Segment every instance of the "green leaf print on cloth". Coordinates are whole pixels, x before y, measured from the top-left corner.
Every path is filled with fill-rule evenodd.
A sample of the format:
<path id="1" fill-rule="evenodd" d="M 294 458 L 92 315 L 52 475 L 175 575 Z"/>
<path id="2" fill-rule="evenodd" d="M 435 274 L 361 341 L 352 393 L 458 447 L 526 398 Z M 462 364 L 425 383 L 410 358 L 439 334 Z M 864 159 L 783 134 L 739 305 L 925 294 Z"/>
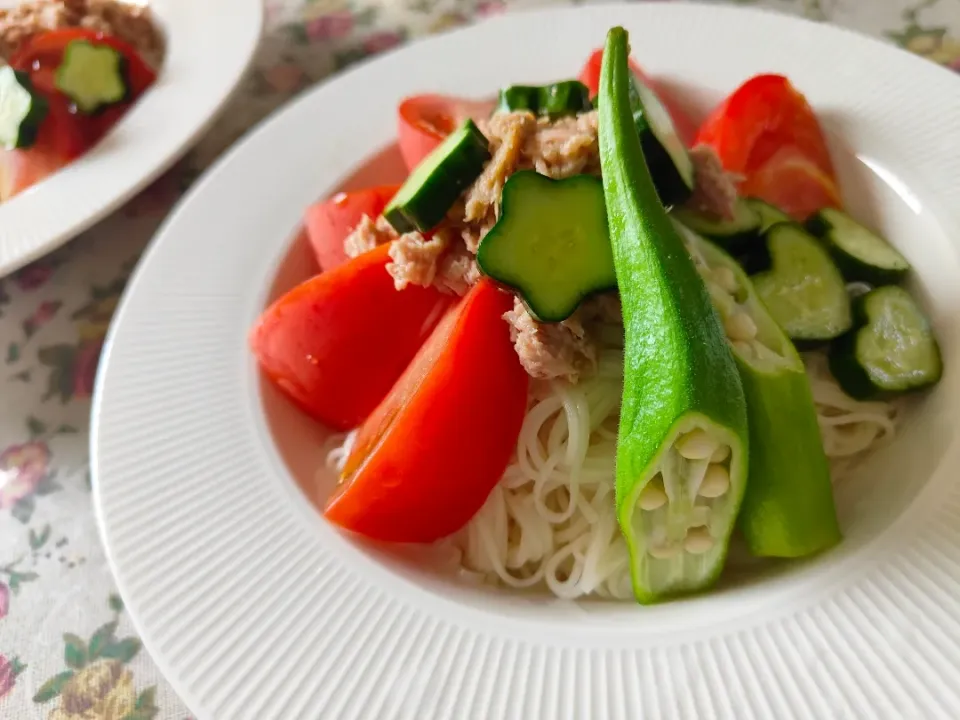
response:
<path id="1" fill-rule="evenodd" d="M 99 626 L 87 640 L 74 633 L 64 633 L 63 660 L 68 669 L 58 673 L 42 684 L 33 697 L 33 702 L 37 704 L 58 700 L 58 704 L 49 714 L 49 720 L 150 720 L 159 712 L 155 702 L 156 690 L 153 685 L 138 693 L 134 684 L 133 674 L 127 665 L 139 652 L 142 646 L 139 639 L 132 636 L 117 638 L 116 634 L 123 605 L 115 595 L 109 595 L 108 606 L 114 615 L 113 619 Z"/>

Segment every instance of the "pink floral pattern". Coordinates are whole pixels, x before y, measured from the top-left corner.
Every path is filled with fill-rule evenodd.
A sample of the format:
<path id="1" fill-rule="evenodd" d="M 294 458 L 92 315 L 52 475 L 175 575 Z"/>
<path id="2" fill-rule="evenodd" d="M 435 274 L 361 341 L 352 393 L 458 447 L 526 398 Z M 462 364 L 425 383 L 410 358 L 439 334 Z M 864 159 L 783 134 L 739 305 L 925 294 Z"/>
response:
<path id="1" fill-rule="evenodd" d="M 363 42 L 363 48 L 369 54 L 373 54 L 385 51 L 394 47 L 402 42 L 403 38 L 399 33 L 393 32 L 379 32 L 368 36 Z"/>
<path id="2" fill-rule="evenodd" d="M 354 27 L 354 18 L 351 12 L 343 11 L 319 17 L 308 21 L 305 25 L 305 33 L 310 40 L 317 41 L 326 41 L 339 39 L 350 35 Z"/>
<path id="3" fill-rule="evenodd" d="M 0 455 L 0 509 L 12 508 L 16 503 L 31 496 L 47 474 L 51 456 L 47 445 L 43 442 L 29 442 L 19 445 L 11 446 Z"/>
<path id="4" fill-rule="evenodd" d="M 96 371 L 108 327 L 130 271 L 158 225 L 190 184 L 219 153 L 265 114 L 325 75 L 427 33 L 447 31 L 475 20 L 508 12 L 513 6 L 502 0 L 408 0 L 402 3 L 367 0 L 266 0 L 268 29 L 253 72 L 234 105 L 195 150 L 116 213 L 66 247 L 0 280 L 0 633 L 16 626 L 21 647 L 9 647 L 6 635 L 0 636 L 0 717 L 45 717 L 59 720 L 148 720 L 155 717 L 190 718 L 186 707 L 168 699 L 160 709 L 156 698 L 172 698 L 172 692 L 154 687 L 163 680 L 128 629 L 119 631 L 123 605 L 118 595 L 108 598 L 112 613 L 101 618 L 105 561 L 90 508 L 86 426 Z M 952 0 L 735 0 L 780 10 L 787 9 L 821 20 L 834 17 L 867 31 L 882 27 L 887 38 L 907 50 L 960 73 L 960 15 L 947 9 Z M 60 624 L 47 613 L 67 592 L 68 582 L 72 596 L 68 618 Z M 30 643 L 33 636 L 48 638 L 62 632 L 63 643 Z M 22 675 L 28 661 L 37 671 Z"/>
<path id="5" fill-rule="evenodd" d="M 21 290 L 27 292 L 35 290 L 41 287 L 49 280 L 53 273 L 53 265 L 49 260 L 44 259 L 26 266 L 18 271 L 14 276 L 14 282 Z"/>
<path id="6" fill-rule="evenodd" d="M 504 13 L 507 9 L 505 4 L 496 0 L 487 1 L 478 3 L 475 11 L 478 17 L 487 17 Z"/>
<path id="7" fill-rule="evenodd" d="M 13 663 L 0 653 L 0 701 L 14 689 L 16 676 L 14 672 L 14 668 Z"/>

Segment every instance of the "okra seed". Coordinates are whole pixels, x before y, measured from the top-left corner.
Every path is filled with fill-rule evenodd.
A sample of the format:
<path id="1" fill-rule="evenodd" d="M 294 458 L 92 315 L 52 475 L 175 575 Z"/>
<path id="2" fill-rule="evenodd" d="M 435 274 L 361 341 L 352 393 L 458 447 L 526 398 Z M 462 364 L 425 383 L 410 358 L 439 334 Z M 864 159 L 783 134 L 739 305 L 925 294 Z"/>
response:
<path id="1" fill-rule="evenodd" d="M 716 283 L 723 289 L 732 295 L 736 293 L 739 289 L 735 274 L 729 267 L 718 267 L 713 272 L 713 277 Z"/>
<path id="2" fill-rule="evenodd" d="M 753 339 L 757 333 L 757 328 L 754 322 L 750 316 L 743 312 L 739 311 L 727 317 L 724 324 L 726 333 L 729 338 L 734 341 L 748 341 Z"/>
<path id="3" fill-rule="evenodd" d="M 730 447 L 727 445 L 722 445 L 710 456 L 710 463 L 722 463 L 731 455 Z"/>
<path id="4" fill-rule="evenodd" d="M 651 556 L 657 559 L 668 559 L 674 557 L 678 552 L 680 548 L 676 545 L 657 545 L 649 547 L 648 551 Z"/>
<path id="5" fill-rule="evenodd" d="M 755 355 L 754 349 L 749 343 L 737 340 L 732 342 L 734 348 L 744 359 L 752 359 Z"/>
<path id="6" fill-rule="evenodd" d="M 641 492 L 638 501 L 641 509 L 647 511 L 652 511 L 658 509 L 667 503 L 668 499 L 667 495 L 662 485 L 662 481 L 656 480 L 652 480 Z"/>
<path id="7" fill-rule="evenodd" d="M 703 430 L 698 428 L 685 435 L 678 439 L 675 446 L 678 453 L 687 460 L 700 460 L 708 458 L 712 455 L 717 448 L 718 442 L 712 438 Z"/>
<path id="8" fill-rule="evenodd" d="M 707 552 L 713 547 L 714 541 L 708 531 L 704 528 L 699 527 L 689 530 L 684 540 L 684 549 L 689 553 L 697 555 Z"/>
<path id="9" fill-rule="evenodd" d="M 708 282 L 707 287 L 713 303 L 719 312 L 722 318 L 725 318 L 737 311 L 736 303 L 729 293 L 724 290 L 717 284 L 713 282 Z"/>
<path id="10" fill-rule="evenodd" d="M 700 485 L 699 490 L 699 495 L 708 498 L 714 498 L 722 496 L 729 489 L 730 483 L 730 477 L 728 472 L 722 465 L 712 464 L 708 468 Z"/>

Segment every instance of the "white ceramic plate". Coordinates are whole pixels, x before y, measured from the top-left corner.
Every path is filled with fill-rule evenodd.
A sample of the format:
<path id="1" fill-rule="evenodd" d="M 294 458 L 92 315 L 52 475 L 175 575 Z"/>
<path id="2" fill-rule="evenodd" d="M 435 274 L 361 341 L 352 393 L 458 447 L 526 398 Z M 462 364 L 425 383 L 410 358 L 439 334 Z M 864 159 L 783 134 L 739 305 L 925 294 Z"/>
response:
<path id="1" fill-rule="evenodd" d="M 262 0 L 151 0 L 151 5 L 166 37 L 167 53 L 156 83 L 98 146 L 56 174 L 0 206 L 0 277 L 63 244 L 122 204 L 172 164 L 206 128 L 241 79 L 257 47 L 262 27 Z M 0 7 L 16 6 L 15 0 L 1 0 Z"/>
<path id="2" fill-rule="evenodd" d="M 107 550 L 124 598 L 150 652 L 200 718 L 438 718 L 486 720 L 496 718 L 948 718 L 960 707 L 960 449 L 960 356 L 960 266 L 960 82 L 935 66 L 857 34 L 772 14 L 708 5 L 642 3 L 512 15 L 395 52 L 317 88 L 268 122 L 211 170 L 165 225 L 135 275 L 111 331 L 98 382 L 92 443 L 96 503 Z M 270 296 L 304 274 L 302 242 L 293 242 L 304 206 L 330 191 L 394 135 L 394 104 L 402 95 L 425 90 L 487 97 L 504 82 L 540 82 L 574 75 L 611 25 L 627 25 L 639 62 L 680 89 L 688 107 L 700 113 L 754 72 L 783 71 L 808 95 L 827 128 L 851 211 L 881 228 L 910 257 L 941 339 L 947 367 L 942 383 L 907 419 L 897 442 L 874 456 L 840 493 L 845 542 L 822 558 L 724 586 L 706 595 L 646 609 L 627 603 L 570 603 L 467 588 L 347 539 L 327 525 L 302 494 L 320 460 L 320 432 L 260 383 L 246 345 L 247 330 Z"/>

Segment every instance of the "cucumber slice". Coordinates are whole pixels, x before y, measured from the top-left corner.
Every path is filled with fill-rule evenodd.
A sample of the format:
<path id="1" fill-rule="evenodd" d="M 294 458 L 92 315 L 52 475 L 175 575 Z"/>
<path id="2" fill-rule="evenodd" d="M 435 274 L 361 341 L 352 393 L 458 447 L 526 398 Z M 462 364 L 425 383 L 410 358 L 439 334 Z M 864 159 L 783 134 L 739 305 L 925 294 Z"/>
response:
<path id="1" fill-rule="evenodd" d="M 813 215 L 806 224 L 809 231 L 820 238 L 830 252 L 843 275 L 850 282 L 865 282 L 874 286 L 879 286 L 898 283 L 911 270 L 908 261 L 885 240 L 841 211 L 831 208 L 825 208 Z"/>
<path id="2" fill-rule="evenodd" d="M 602 181 L 597 177 L 581 175 L 562 180 L 552 180 L 533 171 L 523 170 L 510 176 L 503 187 L 500 218 L 482 240 L 478 249 L 477 262 L 483 272 L 497 281 L 518 291 L 532 314 L 543 322 L 559 322 L 570 316 L 582 300 L 591 294 L 616 288 L 616 279 L 608 230 Z"/>
<path id="3" fill-rule="evenodd" d="M 822 444 L 815 405 L 804 365 L 796 350 L 758 298 L 748 277 L 734 260 L 717 246 L 684 228 L 684 239 L 726 329 L 727 338 L 734 353 L 746 400 L 749 431 L 749 471 L 746 491 L 737 522 L 751 552 L 758 556 L 795 558 L 817 553 L 838 543 L 841 537 L 832 488 L 829 463 Z"/>
<path id="4" fill-rule="evenodd" d="M 539 93 L 539 115 L 553 118 L 587 112 L 593 109 L 589 94 L 589 89 L 582 83 L 578 81 L 566 81 L 541 87 Z"/>
<path id="5" fill-rule="evenodd" d="M 782 222 L 793 222 L 791 218 L 777 207 L 758 198 L 747 198 L 744 202 L 757 213 L 760 219 L 760 231 L 765 232 L 775 224 Z"/>
<path id="6" fill-rule="evenodd" d="M 510 86 L 500 90 L 497 112 L 528 111 L 535 115 L 553 118 L 590 111 L 593 107 L 590 101 L 588 88 L 580 81 L 565 81 L 543 86 Z"/>
<path id="7" fill-rule="evenodd" d="M 757 211 L 746 201 L 738 199 L 734 206 L 733 219 L 714 218 L 686 207 L 677 207 L 672 210 L 672 215 L 692 231 L 713 241 L 735 256 L 756 250 L 761 244 L 761 218 Z"/>
<path id="8" fill-rule="evenodd" d="M 651 603 L 675 594 L 701 590 L 713 583 L 722 569 L 746 484 L 748 430 L 744 394 L 736 367 L 708 293 L 658 195 L 636 129 L 634 108 L 631 102 L 626 30 L 615 28 L 608 33 L 600 80 L 599 147 L 612 250 L 621 298 L 624 329 L 624 378 L 616 463 L 616 515 L 628 548 L 634 594 L 640 603 Z"/>
<path id="9" fill-rule="evenodd" d="M 48 104 L 45 98 L 35 93 L 28 75 L 14 71 L 11 66 L 2 66 L 0 70 L 0 146 L 8 150 L 29 147 L 34 144 L 39 127 L 48 112 Z"/>
<path id="10" fill-rule="evenodd" d="M 122 102 L 128 96 L 129 90 L 125 77 L 125 60 L 122 54 L 111 46 L 94 44 L 85 40 L 73 40 L 66 47 L 62 61 L 55 74 L 55 84 L 58 89 L 72 100 L 80 112 L 90 115 L 103 107 Z"/>
<path id="11" fill-rule="evenodd" d="M 880 398 L 923 389 L 936 384 L 942 376 L 942 359 L 937 341 L 927 319 L 907 291 L 897 286 L 884 286 L 857 298 L 854 303 L 855 329 L 833 342 L 829 356 L 831 372 L 848 395 L 858 399 Z"/>
<path id="12" fill-rule="evenodd" d="M 640 138 L 643 155 L 662 203 L 666 206 L 682 204 L 692 195 L 695 183 L 694 166 L 686 148 L 680 139 L 671 117 L 656 92 L 631 74 L 631 81 L 628 88 L 633 116 Z"/>
<path id="13" fill-rule="evenodd" d="M 773 317 L 790 338 L 810 344 L 835 338 L 847 331 L 852 324 L 849 296 L 843 279 L 827 252 L 818 241 L 798 225 L 783 223 L 773 226 L 765 235 L 767 249 L 772 263 L 771 269 L 753 276 L 754 287 Z"/>
<path id="14" fill-rule="evenodd" d="M 540 88 L 536 86 L 513 85 L 503 88 L 499 91 L 498 104 L 493 112 L 511 112 L 528 111 L 534 115 L 538 114 Z"/>
<path id="15" fill-rule="evenodd" d="M 429 155 L 417 166 L 385 209 L 383 215 L 398 233 L 404 233 L 416 230 L 426 232 L 438 225 L 457 199 L 482 173 L 484 165 L 491 157 L 487 140 L 471 119 L 466 119 L 459 129 L 450 135 Z"/>

